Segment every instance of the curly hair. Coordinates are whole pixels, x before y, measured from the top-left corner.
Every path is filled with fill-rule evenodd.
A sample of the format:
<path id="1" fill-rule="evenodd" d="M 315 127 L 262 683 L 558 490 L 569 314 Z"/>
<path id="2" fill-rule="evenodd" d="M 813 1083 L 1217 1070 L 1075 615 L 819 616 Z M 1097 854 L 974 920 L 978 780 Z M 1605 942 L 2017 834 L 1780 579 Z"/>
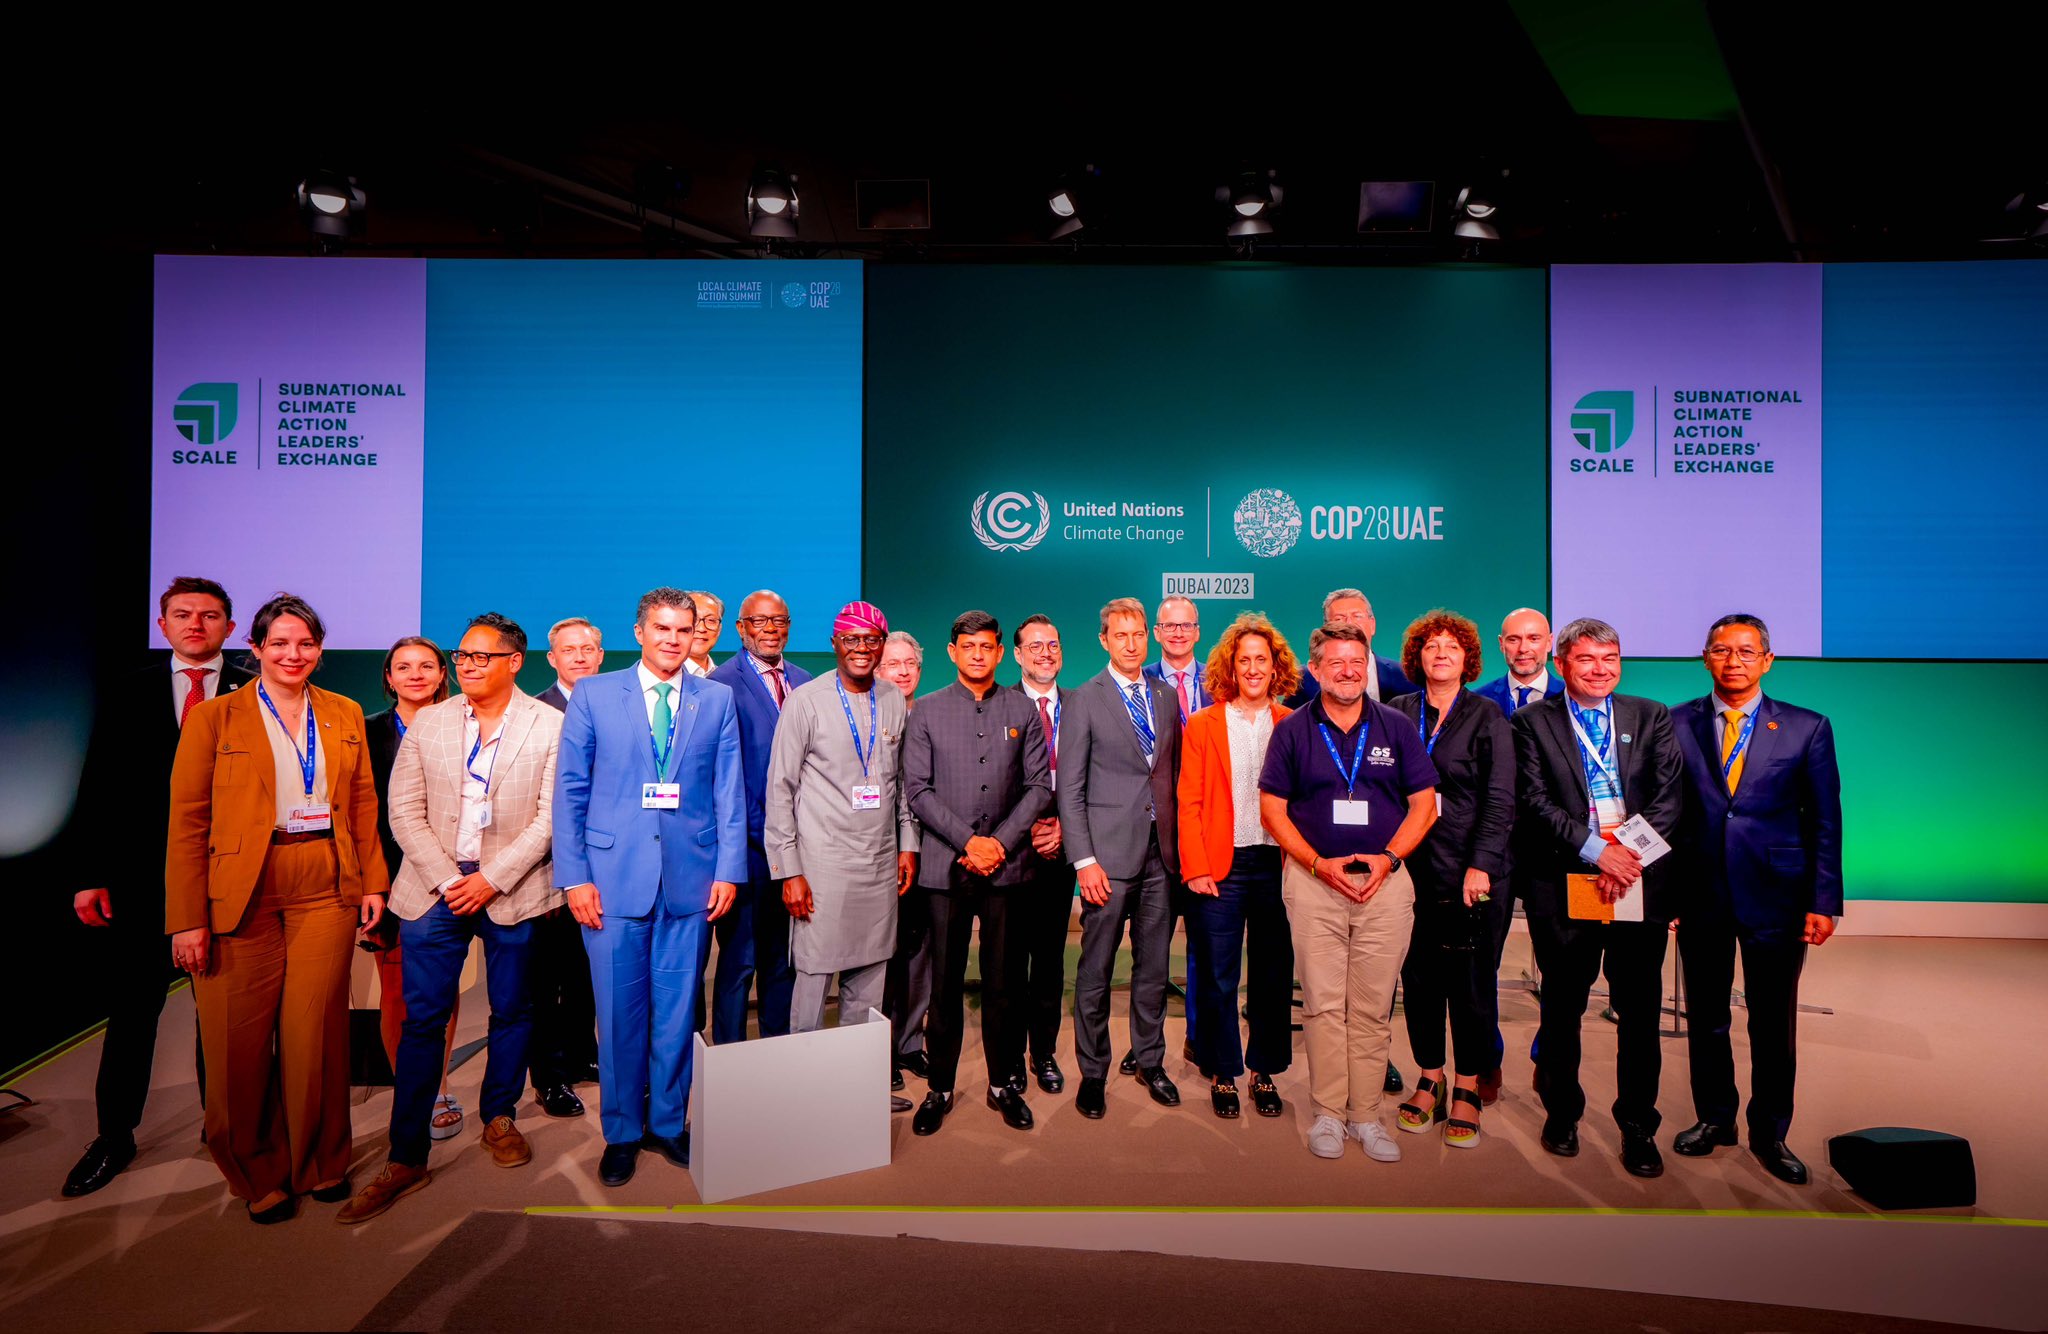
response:
<path id="1" fill-rule="evenodd" d="M 1426 678 L 1421 665 L 1421 649 L 1428 640 L 1440 634 L 1450 634 L 1465 652 L 1460 684 L 1469 684 L 1478 679 L 1482 668 L 1482 646 L 1475 623 L 1462 615 L 1440 608 L 1425 613 L 1410 624 L 1405 632 L 1401 659 L 1403 670 L 1419 689 L 1426 688 Z"/>
<path id="2" fill-rule="evenodd" d="M 1271 698 L 1282 699 L 1294 693 L 1301 684 L 1300 666 L 1288 642 L 1263 614 L 1248 612 L 1239 615 L 1225 631 L 1209 655 L 1204 680 L 1209 693 L 1218 701 L 1229 702 L 1239 695 L 1235 673 L 1235 660 L 1241 640 L 1248 635 L 1257 635 L 1267 640 L 1273 660 L 1273 677 L 1268 693 Z"/>

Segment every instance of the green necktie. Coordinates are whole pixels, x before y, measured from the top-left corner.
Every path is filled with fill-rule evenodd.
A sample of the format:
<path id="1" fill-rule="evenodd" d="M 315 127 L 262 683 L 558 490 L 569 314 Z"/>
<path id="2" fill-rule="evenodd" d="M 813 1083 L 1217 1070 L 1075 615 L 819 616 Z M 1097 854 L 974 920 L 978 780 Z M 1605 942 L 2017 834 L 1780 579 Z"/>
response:
<path id="1" fill-rule="evenodd" d="M 652 721 L 652 729 L 659 778 L 666 775 L 672 738 L 673 712 L 669 702 L 669 695 L 676 689 L 671 682 L 662 681 L 655 684 L 657 699 Z"/>

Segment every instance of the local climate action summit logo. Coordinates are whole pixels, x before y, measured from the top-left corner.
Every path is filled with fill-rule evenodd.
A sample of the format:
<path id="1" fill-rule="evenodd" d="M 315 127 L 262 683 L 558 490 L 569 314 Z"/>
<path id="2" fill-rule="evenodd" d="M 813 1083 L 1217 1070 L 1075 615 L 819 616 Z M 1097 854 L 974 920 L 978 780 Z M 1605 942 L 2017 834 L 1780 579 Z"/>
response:
<path id="1" fill-rule="evenodd" d="M 793 309 L 802 308 L 806 303 L 808 291 L 804 283 L 798 282 L 788 282 L 780 290 L 780 297 L 784 305 Z"/>
<path id="2" fill-rule="evenodd" d="M 991 501 L 989 492 L 980 493 L 971 507 L 971 525 L 976 538 L 993 551 L 1028 551 L 1040 543 L 1049 531 L 1050 510 L 1043 496 L 1034 491 L 1028 494 L 1010 491 L 998 494 Z M 1035 529 L 1030 512 L 1035 504 L 1037 519 Z"/>
<path id="3" fill-rule="evenodd" d="M 176 428 L 183 437 L 195 444 L 211 445 L 226 439 L 233 431 L 238 415 L 238 384 L 231 382 L 200 382 L 189 386 L 179 395 L 172 414 Z"/>
<path id="4" fill-rule="evenodd" d="M 1633 390 L 1607 390 L 1588 393 L 1577 401 L 1569 421 L 1571 433 L 1580 445 L 1596 454 L 1607 454 L 1622 448 L 1632 436 L 1635 410 Z"/>
<path id="5" fill-rule="evenodd" d="M 1272 488 L 1260 488 L 1243 497 L 1233 512 L 1233 528 L 1242 545 L 1255 556 L 1276 557 L 1288 551 L 1299 540 L 1304 518 L 1295 501 L 1286 492 Z"/>

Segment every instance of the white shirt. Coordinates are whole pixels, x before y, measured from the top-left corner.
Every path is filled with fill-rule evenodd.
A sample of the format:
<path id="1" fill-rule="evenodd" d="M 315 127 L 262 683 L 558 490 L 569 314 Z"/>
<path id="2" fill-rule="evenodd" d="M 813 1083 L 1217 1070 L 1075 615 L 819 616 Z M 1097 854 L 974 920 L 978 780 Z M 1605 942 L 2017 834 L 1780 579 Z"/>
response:
<path id="1" fill-rule="evenodd" d="M 648 717 L 651 735 L 659 695 L 655 686 L 663 680 L 650 670 L 643 659 L 635 667 Z M 679 704 L 681 687 L 676 680 L 671 679 L 664 683 L 671 687 L 668 696 L 672 719 Z"/>
<path id="2" fill-rule="evenodd" d="M 454 856 L 458 862 L 480 862 L 482 858 L 482 812 L 488 806 L 489 784 L 493 778 L 499 747 L 504 731 L 504 717 L 500 718 L 497 733 L 479 748 L 481 723 L 467 699 L 463 701 L 465 721 L 462 749 L 465 760 L 465 771 L 461 783 L 461 804 Z M 473 748 L 477 752 L 470 758 Z"/>
<path id="3" fill-rule="evenodd" d="M 682 670 L 690 675 L 701 678 L 707 678 L 710 674 L 713 665 L 701 666 L 693 659 L 685 658 Z"/>
<path id="4" fill-rule="evenodd" d="M 314 741 L 315 771 L 312 797 L 306 795 L 303 768 L 299 757 L 305 740 L 305 716 L 279 711 L 284 721 L 281 727 L 270 707 L 258 706 L 270 745 L 275 767 L 276 826 L 282 827 L 289 821 L 293 810 L 306 805 L 327 804 L 329 788 L 325 747 L 316 722 Z M 310 696 L 306 696 L 305 708 L 310 711 Z M 283 727 L 292 727 L 295 734 L 288 734 Z"/>
<path id="5" fill-rule="evenodd" d="M 1229 748 L 1233 812 L 1233 846 L 1238 847 L 1273 846 L 1275 841 L 1263 824 L 1260 813 L 1259 781 L 1273 729 L 1271 707 L 1262 708 L 1254 718 L 1247 718 L 1236 706 L 1225 704 Z"/>
<path id="6" fill-rule="evenodd" d="M 207 673 L 201 680 L 201 687 L 207 700 L 217 697 L 225 655 L 218 653 L 205 662 L 194 662 L 184 659 L 174 652 L 171 663 L 172 707 L 174 720 L 182 720 L 185 702 L 190 693 L 191 681 L 183 672 L 187 669 L 200 669 Z"/>
<path id="7" fill-rule="evenodd" d="M 1203 666 L 1199 659 L 1192 657 L 1185 668 L 1176 668 L 1162 658 L 1160 664 L 1162 678 L 1178 699 L 1185 698 L 1191 706 L 1199 702 L 1198 694 Z M 1182 677 L 1186 678 L 1186 693 L 1182 692 Z"/>
<path id="8" fill-rule="evenodd" d="M 565 699 L 573 697 L 573 692 L 574 688 L 572 684 L 558 677 L 554 685 L 558 689 Z"/>
<path id="9" fill-rule="evenodd" d="M 1377 703 L 1381 700 L 1379 676 L 1377 668 L 1377 655 L 1372 652 L 1368 643 L 1366 657 L 1367 662 L 1366 681 L 1366 696 Z"/>

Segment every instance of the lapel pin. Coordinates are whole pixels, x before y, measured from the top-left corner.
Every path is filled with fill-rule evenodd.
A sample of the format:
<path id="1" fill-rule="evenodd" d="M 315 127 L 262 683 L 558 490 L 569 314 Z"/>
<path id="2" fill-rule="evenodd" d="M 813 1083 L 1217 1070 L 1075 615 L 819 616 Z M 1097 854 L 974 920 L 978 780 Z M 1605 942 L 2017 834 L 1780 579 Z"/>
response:
<path id="1" fill-rule="evenodd" d="M 1622 734 L 1619 739 L 1621 743 L 1626 744 L 1630 743 L 1632 740 L 1630 734 Z"/>
<path id="2" fill-rule="evenodd" d="M 1779 726 L 1778 722 L 1773 720 L 1766 723 L 1767 730 L 1777 730 Z"/>

